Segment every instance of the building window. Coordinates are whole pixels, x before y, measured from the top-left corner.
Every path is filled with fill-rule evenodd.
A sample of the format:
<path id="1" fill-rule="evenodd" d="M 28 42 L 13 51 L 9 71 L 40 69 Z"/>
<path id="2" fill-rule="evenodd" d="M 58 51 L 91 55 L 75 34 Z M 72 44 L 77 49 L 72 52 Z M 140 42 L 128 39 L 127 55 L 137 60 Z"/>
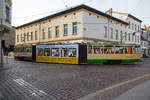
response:
<path id="1" fill-rule="evenodd" d="M 120 40 L 123 41 L 123 33 L 124 32 L 120 31 Z"/>
<path id="2" fill-rule="evenodd" d="M 132 33 L 132 42 L 134 42 L 134 35 Z"/>
<path id="3" fill-rule="evenodd" d="M 26 39 L 26 33 L 24 33 L 24 37 L 23 40 L 25 43 Z"/>
<path id="4" fill-rule="evenodd" d="M 130 28 L 130 21 L 129 23 L 129 30 Z"/>
<path id="5" fill-rule="evenodd" d="M 118 30 L 116 30 L 116 40 L 118 40 Z"/>
<path id="6" fill-rule="evenodd" d="M 111 39 L 113 39 L 113 28 L 111 28 Z"/>
<path id="7" fill-rule="evenodd" d="M 129 42 L 131 38 L 130 37 L 130 32 L 128 35 L 128 40 Z"/>
<path id="8" fill-rule="evenodd" d="M 74 22 L 73 25 L 73 34 L 77 34 L 77 22 Z"/>
<path id="9" fill-rule="evenodd" d="M 137 42 L 137 36 L 135 34 L 135 42 Z"/>
<path id="10" fill-rule="evenodd" d="M 138 33 L 140 29 L 139 28 L 139 24 L 138 27 Z"/>
<path id="11" fill-rule="evenodd" d="M 107 28 L 108 27 L 104 26 L 104 36 L 106 39 L 107 35 Z"/>
<path id="12" fill-rule="evenodd" d="M 126 24 L 125 27 L 126 28 L 127 28 Z"/>
<path id="13" fill-rule="evenodd" d="M 127 41 L 127 32 L 125 32 L 125 41 Z"/>
<path id="14" fill-rule="evenodd" d="M 138 43 L 140 43 L 140 36 L 138 36 Z"/>
<path id="15" fill-rule="evenodd" d="M 137 29 L 137 27 L 135 23 L 135 32 Z"/>
<path id="16" fill-rule="evenodd" d="M 43 28 L 42 30 L 42 38 L 44 41 L 45 37 L 45 32 Z"/>
<path id="17" fill-rule="evenodd" d="M 31 32 L 31 40 L 33 40 L 33 32 Z"/>
<path id="18" fill-rule="evenodd" d="M 67 36 L 68 34 L 68 25 L 66 24 L 64 24 L 64 36 Z"/>
<path id="19" fill-rule="evenodd" d="M 27 41 L 29 41 L 29 33 L 27 33 Z"/>
<path id="20" fill-rule="evenodd" d="M 134 30 L 134 24 L 132 22 L 132 30 Z"/>
<path id="21" fill-rule="evenodd" d="M 39 39 L 38 38 L 37 35 L 37 31 L 35 31 L 35 40 Z"/>
<path id="22" fill-rule="evenodd" d="M 55 29 L 56 35 L 55 33 L 56 37 L 59 37 L 59 26 L 56 26 Z"/>
<path id="23" fill-rule="evenodd" d="M 48 38 L 51 38 L 51 28 L 48 28 Z"/>
<path id="24" fill-rule="evenodd" d="M 6 7 L 6 20 L 9 21 L 10 21 L 10 9 L 7 5 Z"/>
<path id="25" fill-rule="evenodd" d="M 23 39 L 22 35 L 22 33 L 20 39 L 22 43 L 22 37 Z"/>
<path id="26" fill-rule="evenodd" d="M 17 42 L 19 42 L 19 35 L 17 35 Z"/>

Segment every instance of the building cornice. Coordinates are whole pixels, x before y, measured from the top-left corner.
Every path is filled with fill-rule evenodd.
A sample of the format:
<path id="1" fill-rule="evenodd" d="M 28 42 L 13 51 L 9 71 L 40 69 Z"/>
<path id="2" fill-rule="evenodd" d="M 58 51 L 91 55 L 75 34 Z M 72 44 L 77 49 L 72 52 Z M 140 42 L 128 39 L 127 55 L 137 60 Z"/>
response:
<path id="1" fill-rule="evenodd" d="M 94 41 L 92 42 L 97 41 L 101 42 L 114 43 L 119 43 L 117 41 L 115 42 L 116 41 L 111 41 L 99 39 L 91 38 L 87 38 L 83 37 L 85 38 L 77 38 L 63 39 L 58 40 L 44 41 L 39 42 L 25 43 L 20 43 L 15 45 L 29 44 L 33 44 L 44 43 L 49 43 L 60 42 L 64 42 L 75 41 L 79 40 L 90 41 Z"/>

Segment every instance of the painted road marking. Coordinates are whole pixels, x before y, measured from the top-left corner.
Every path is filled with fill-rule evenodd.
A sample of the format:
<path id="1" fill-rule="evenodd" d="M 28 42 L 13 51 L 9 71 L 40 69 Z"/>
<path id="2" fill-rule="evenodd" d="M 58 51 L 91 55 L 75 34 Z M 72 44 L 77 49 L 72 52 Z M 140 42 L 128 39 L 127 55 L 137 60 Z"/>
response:
<path id="1" fill-rule="evenodd" d="M 21 86 L 25 89 L 33 96 L 36 96 L 34 97 L 40 98 L 45 97 L 43 98 L 48 97 L 50 97 L 45 100 L 57 100 L 53 97 L 48 95 L 47 93 L 42 90 L 40 90 L 34 86 L 27 82 L 21 78 L 18 79 L 17 79 L 12 80 Z"/>
<path id="2" fill-rule="evenodd" d="M 76 100 L 89 100 L 90 99 L 91 100 L 91 98 L 101 94 L 102 93 L 109 90 L 122 86 L 126 84 L 128 84 L 136 81 L 144 78 L 150 76 L 150 72 L 149 74 L 146 74 L 142 76 L 137 77 L 133 79 L 123 82 L 117 84 L 103 89 L 98 91 L 94 93 L 92 93 L 83 97 L 82 97 Z"/>

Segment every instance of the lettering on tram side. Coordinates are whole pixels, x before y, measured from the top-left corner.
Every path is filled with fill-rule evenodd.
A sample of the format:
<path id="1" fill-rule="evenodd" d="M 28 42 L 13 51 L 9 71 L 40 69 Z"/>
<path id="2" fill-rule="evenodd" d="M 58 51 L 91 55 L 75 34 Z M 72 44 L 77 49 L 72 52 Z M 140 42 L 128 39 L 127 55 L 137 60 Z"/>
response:
<path id="1" fill-rule="evenodd" d="M 68 57 L 61 58 L 63 57 L 58 58 L 60 57 L 37 57 L 37 62 L 45 62 L 58 63 L 67 63 L 74 64 L 78 64 L 78 58 L 69 57 L 67 58 Z"/>
<path id="2" fill-rule="evenodd" d="M 125 55 L 125 58 L 131 59 L 135 59 L 140 58 L 140 55 L 136 54 L 133 54 L 129 55 Z"/>

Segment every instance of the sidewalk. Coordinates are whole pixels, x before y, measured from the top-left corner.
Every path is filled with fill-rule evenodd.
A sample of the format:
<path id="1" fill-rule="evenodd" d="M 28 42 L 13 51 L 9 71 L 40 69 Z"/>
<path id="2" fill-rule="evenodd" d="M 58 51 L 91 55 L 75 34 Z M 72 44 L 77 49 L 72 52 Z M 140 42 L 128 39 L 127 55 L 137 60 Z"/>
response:
<path id="1" fill-rule="evenodd" d="M 9 63 L 9 59 L 10 59 L 14 59 L 10 57 L 10 58 L 8 56 L 4 56 L 3 62 L 3 66 L 0 65 L 0 71 L 5 70 L 11 68 L 7 65 L 11 65 Z"/>
<path id="2" fill-rule="evenodd" d="M 0 100 L 4 100 L 4 98 L 1 92 L 0 93 Z"/>
<path id="3" fill-rule="evenodd" d="M 113 100 L 150 100 L 150 81 L 148 81 L 144 83 L 139 85 L 132 89 L 124 93 L 115 99 Z"/>
<path id="4" fill-rule="evenodd" d="M 0 65 L 0 71 L 9 69 L 9 67 L 5 66 L 1 67 Z"/>

